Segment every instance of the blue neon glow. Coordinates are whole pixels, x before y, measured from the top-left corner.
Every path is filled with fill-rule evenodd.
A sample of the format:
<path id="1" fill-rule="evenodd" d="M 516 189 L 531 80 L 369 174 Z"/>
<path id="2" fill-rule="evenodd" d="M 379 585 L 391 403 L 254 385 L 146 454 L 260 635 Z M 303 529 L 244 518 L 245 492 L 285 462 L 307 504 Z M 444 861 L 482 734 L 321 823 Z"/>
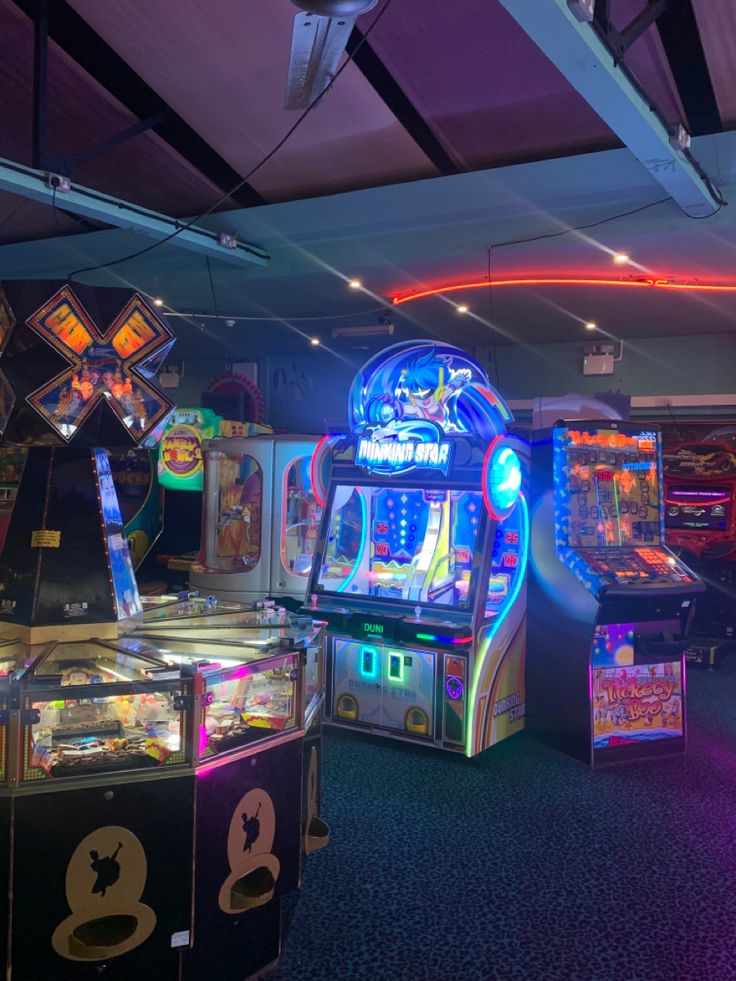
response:
<path id="1" fill-rule="evenodd" d="M 340 593 L 344 592 L 354 579 L 358 571 L 366 545 L 368 536 L 368 520 L 366 504 L 363 494 L 358 490 L 358 495 L 361 506 L 361 539 L 353 567 L 347 578 L 338 587 L 337 592 Z"/>
<path id="2" fill-rule="evenodd" d="M 482 636 L 476 659 L 469 703 L 470 709 L 467 732 L 465 753 L 468 757 L 472 756 L 472 749 L 475 724 L 475 700 L 481 673 L 484 666 L 487 652 L 494 637 L 514 606 L 525 581 L 529 551 L 529 511 L 524 494 L 520 492 L 517 503 L 520 516 L 519 527 L 519 539 L 520 557 L 516 570 L 517 575 L 511 590 L 504 605 Z"/>
<path id="3" fill-rule="evenodd" d="M 452 443 L 445 438 L 467 433 L 489 442 L 505 432 L 506 424 L 513 418 L 507 406 L 491 385 L 486 373 L 476 361 L 459 349 L 445 343 L 409 341 L 394 345 L 369 360 L 357 374 L 350 391 L 348 411 L 351 430 L 357 438 L 356 464 L 371 472 L 387 475 L 406 472 L 418 468 L 432 468 L 447 473 L 452 464 Z"/>
<path id="4" fill-rule="evenodd" d="M 495 453 L 491 464 L 490 483 L 490 491 L 491 501 L 496 511 L 507 512 L 515 503 L 521 490 L 522 474 L 521 464 L 518 455 L 509 446 L 503 446 Z"/>

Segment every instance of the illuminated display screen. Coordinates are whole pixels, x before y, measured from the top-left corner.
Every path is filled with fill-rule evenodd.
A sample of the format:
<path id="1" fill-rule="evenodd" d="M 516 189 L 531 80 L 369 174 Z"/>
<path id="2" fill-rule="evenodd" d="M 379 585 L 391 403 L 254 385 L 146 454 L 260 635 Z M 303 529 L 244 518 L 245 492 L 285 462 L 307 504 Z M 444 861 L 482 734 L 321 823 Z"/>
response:
<path id="1" fill-rule="evenodd" d="M 726 487 L 691 486 L 672 487 L 668 489 L 665 501 L 665 523 L 668 528 L 681 529 L 694 529 L 724 531 L 728 528 L 731 508 L 731 490 Z"/>
<path id="2" fill-rule="evenodd" d="M 657 433 L 650 431 L 627 433 L 612 429 L 597 429 L 583 430 L 570 429 L 563 432 L 561 441 L 564 463 L 556 478 L 565 488 L 569 511 L 566 545 L 576 548 L 593 548 L 660 544 L 658 458 Z"/>
<path id="3" fill-rule="evenodd" d="M 328 530 L 317 586 L 325 592 L 415 603 L 467 607 L 472 594 L 471 571 L 478 528 L 484 507 L 480 491 L 344 485 L 336 485 L 332 499 Z"/>

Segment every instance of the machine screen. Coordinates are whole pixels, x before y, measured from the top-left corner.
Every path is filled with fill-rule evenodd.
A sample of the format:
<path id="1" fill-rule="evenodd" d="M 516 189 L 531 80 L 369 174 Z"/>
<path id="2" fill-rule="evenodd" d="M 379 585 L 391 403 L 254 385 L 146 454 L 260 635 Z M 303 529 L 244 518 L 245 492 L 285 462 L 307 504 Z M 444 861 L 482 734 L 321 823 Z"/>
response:
<path id="1" fill-rule="evenodd" d="M 327 592 L 417 603 L 466 607 L 470 601 L 472 564 L 478 527 L 484 507 L 480 491 L 348 485 L 335 486 L 318 587 Z"/>
<path id="2" fill-rule="evenodd" d="M 728 528 L 731 500 L 731 491 L 727 487 L 693 486 L 682 485 L 668 488 L 666 498 L 665 523 L 668 528 L 683 529 L 694 529 L 724 531 Z"/>
<path id="3" fill-rule="evenodd" d="M 561 448 L 564 456 L 563 473 L 557 473 L 557 480 L 567 485 L 569 516 L 566 544 L 574 548 L 603 548 L 630 545 L 660 545 L 658 458 L 658 437 L 654 431 L 627 432 L 611 429 L 597 428 L 582 430 L 570 429 L 562 431 Z"/>

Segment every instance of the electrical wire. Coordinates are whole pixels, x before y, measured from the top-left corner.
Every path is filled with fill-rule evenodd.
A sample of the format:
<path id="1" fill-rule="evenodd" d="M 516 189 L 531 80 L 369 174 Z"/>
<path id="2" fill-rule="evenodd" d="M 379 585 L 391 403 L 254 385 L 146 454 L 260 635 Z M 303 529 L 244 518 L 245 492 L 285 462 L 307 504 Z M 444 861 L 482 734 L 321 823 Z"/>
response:
<path id="1" fill-rule="evenodd" d="M 621 218 L 632 216 L 672 200 L 670 196 L 627 211 L 614 214 L 597 221 L 570 227 L 554 232 L 546 233 L 530 237 L 494 243 L 488 248 L 502 248 L 514 245 L 525 244 L 566 235 L 572 232 L 591 229 Z"/>
<path id="2" fill-rule="evenodd" d="M 117 265 L 145 255 L 176 237 L 196 224 L 209 215 L 238 191 L 279 151 L 329 91 L 348 65 L 352 63 L 356 55 L 392 4 L 393 0 L 387 1 L 364 34 L 361 40 L 347 56 L 345 60 L 319 94 L 315 97 L 282 138 L 236 185 L 228 190 L 206 210 L 179 227 L 163 238 L 135 252 L 114 260 L 75 270 L 66 277 L 71 282 L 78 275 Z"/>
<path id="3" fill-rule="evenodd" d="M 216 294 L 211 267 L 210 258 L 208 255 L 206 258 L 206 263 L 214 311 L 215 311 L 216 322 L 219 327 L 220 318 Z"/>
<path id="4" fill-rule="evenodd" d="M 228 315 L 219 314 L 220 319 L 248 322 L 258 322 L 262 323 L 275 322 L 281 323 L 288 322 L 319 322 L 329 320 L 343 320 L 370 315 L 376 313 L 382 313 L 388 317 L 389 312 L 384 304 L 365 311 L 326 315 L 300 316 L 294 317 L 286 315 L 256 316 L 246 316 L 235 314 Z M 216 315 L 194 311 L 176 311 L 166 309 L 166 317 L 195 318 L 207 319 Z"/>
<path id="5" fill-rule="evenodd" d="M 0 230 L 11 220 L 24 204 L 28 201 L 28 197 L 22 197 L 20 201 L 16 204 L 0 222 Z"/>

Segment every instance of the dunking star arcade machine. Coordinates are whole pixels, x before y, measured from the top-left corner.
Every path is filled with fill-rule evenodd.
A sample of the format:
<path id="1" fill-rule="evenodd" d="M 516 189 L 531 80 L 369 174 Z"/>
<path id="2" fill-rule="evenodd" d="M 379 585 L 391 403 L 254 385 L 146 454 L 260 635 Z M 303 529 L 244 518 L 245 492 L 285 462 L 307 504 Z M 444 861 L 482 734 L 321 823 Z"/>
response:
<path id="1" fill-rule="evenodd" d="M 593 766 L 683 751 L 686 737 L 684 651 L 695 598 L 705 590 L 701 580 L 665 546 L 661 434 L 652 424 L 601 420 L 593 422 L 559 422 L 550 430 L 537 430 L 533 439 L 531 485 L 534 502 L 532 516 L 527 669 L 529 729 L 546 742 Z"/>
<path id="2" fill-rule="evenodd" d="M 393 346 L 369 360 L 354 380 L 349 396 L 350 435 L 325 438 L 314 451 L 312 487 L 325 506 L 307 596 L 308 613 L 328 621 L 331 636 L 328 675 L 328 714 L 330 723 L 425 743 L 472 756 L 524 727 L 525 574 L 528 548 L 528 509 L 522 486 L 527 444 L 506 432 L 513 417 L 480 366 L 461 350 L 443 343 L 407 342 Z"/>

